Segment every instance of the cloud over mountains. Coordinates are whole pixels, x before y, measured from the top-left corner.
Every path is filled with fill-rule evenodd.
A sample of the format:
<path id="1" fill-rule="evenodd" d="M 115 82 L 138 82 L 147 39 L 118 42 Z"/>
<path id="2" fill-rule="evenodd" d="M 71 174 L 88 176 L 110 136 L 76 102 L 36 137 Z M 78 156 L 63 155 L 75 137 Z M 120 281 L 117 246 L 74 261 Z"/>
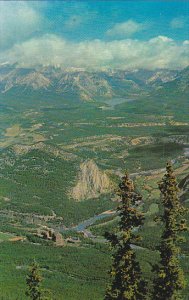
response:
<path id="1" fill-rule="evenodd" d="M 15 45 L 10 49 L 1 53 L 1 57 L 3 61 L 7 61 L 12 64 L 16 62 L 19 66 L 26 67 L 33 67 L 39 65 L 48 65 L 64 67 L 93 68 L 91 69 L 106 68 L 119 68 L 123 69 L 142 68 L 150 69 L 161 68 L 168 68 L 172 69 L 182 68 L 188 65 L 189 42 L 185 41 L 184 43 L 179 43 L 164 36 L 159 36 L 147 41 L 133 40 L 131 39 L 107 41 L 97 40 L 77 42 L 72 42 L 64 39 L 56 35 L 51 34 L 47 34 L 38 38 L 33 38 L 21 43 Z"/>
<path id="2" fill-rule="evenodd" d="M 70 68 L 70 67 L 91 69 L 114 68 L 126 69 L 139 68 L 153 69 L 158 68 L 165 68 L 176 69 L 186 67 L 189 63 L 189 42 L 186 38 L 181 40 L 170 38 L 168 34 L 154 34 L 153 37 L 144 38 L 143 33 L 151 30 L 145 21 L 139 21 L 129 18 L 122 22 L 117 22 L 108 20 L 101 23 L 102 18 L 99 11 L 93 9 L 92 18 L 87 13 L 87 9 L 88 5 L 83 6 L 81 12 L 75 2 L 75 6 L 63 1 L 57 5 L 62 9 L 61 14 L 57 8 L 49 7 L 49 2 L 43 1 L 30 2 L 22 1 L 0 1 L 0 35 L 1 39 L 0 48 L 0 63 L 8 62 L 23 67 L 34 67 L 40 65 L 49 65 Z M 172 18 L 171 28 L 181 28 L 184 23 L 183 18 Z M 101 36 L 95 37 L 95 22 L 97 22 Z M 77 33 L 81 25 L 82 26 L 83 34 Z"/>

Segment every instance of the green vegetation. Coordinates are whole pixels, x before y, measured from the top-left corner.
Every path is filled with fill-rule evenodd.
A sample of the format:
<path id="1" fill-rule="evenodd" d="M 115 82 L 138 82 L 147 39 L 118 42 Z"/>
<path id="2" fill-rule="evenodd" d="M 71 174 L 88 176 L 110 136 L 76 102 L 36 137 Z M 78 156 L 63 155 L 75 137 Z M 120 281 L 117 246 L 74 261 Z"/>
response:
<path id="1" fill-rule="evenodd" d="M 90 230 L 94 235 L 99 236 L 104 236 L 106 232 L 116 233 L 118 225 L 119 219 L 119 217 L 115 218 L 114 218 L 108 221 L 107 218 L 105 222 L 104 221 L 100 221 L 102 222 L 101 224 L 97 224 L 97 221 L 94 225 L 90 227 Z"/>
<path id="2" fill-rule="evenodd" d="M 26 296 L 33 300 L 38 300 L 43 299 L 41 286 L 42 278 L 42 277 L 40 273 L 38 264 L 34 261 L 30 267 L 29 270 L 29 274 L 27 275 L 26 282 L 28 288 L 26 292 Z"/>
<path id="3" fill-rule="evenodd" d="M 77 182 L 80 163 L 89 158 L 95 161 L 99 168 L 106 171 L 116 185 L 120 177 L 127 168 L 136 184 L 137 190 L 143 197 L 143 202 L 138 209 L 144 212 L 145 218 L 144 225 L 138 228 L 138 234 L 142 237 L 142 241 L 135 241 L 137 248 L 133 250 L 140 265 L 143 278 L 148 281 L 150 291 L 152 292 L 154 276 L 152 272 L 152 266 L 160 260 L 159 253 L 157 247 L 160 243 L 164 225 L 154 221 L 156 214 L 162 214 L 163 208 L 159 200 L 159 192 L 156 185 L 162 174 L 162 170 L 158 175 L 153 174 L 154 169 L 164 168 L 166 160 L 172 160 L 178 172 L 177 176 L 179 181 L 188 174 L 183 148 L 187 147 L 189 130 L 188 119 L 188 98 L 183 95 L 167 97 L 165 94 L 142 98 L 136 101 L 119 104 L 110 109 L 106 103 L 82 103 L 75 99 L 71 102 L 65 97 L 34 94 L 16 97 L 15 92 L 12 96 L 3 94 L 0 99 L 1 113 L 1 158 L 0 162 L 1 172 L 0 207 L 0 299 L 7 300 L 25 300 L 25 279 L 28 267 L 34 259 L 39 263 L 44 281 L 44 287 L 53 291 L 53 300 L 73 300 L 77 299 L 98 300 L 103 299 L 107 284 L 111 279 L 108 274 L 111 262 L 110 253 L 103 237 L 106 230 L 115 234 L 120 220 L 117 215 L 108 217 L 97 221 L 88 228 L 96 237 L 84 237 L 83 233 L 74 232 L 71 227 L 107 210 L 115 210 L 118 202 L 112 194 L 102 195 L 98 198 L 91 199 L 78 202 L 71 198 L 70 193 Z M 81 245 L 72 245 L 60 248 L 54 246 L 52 241 L 44 240 L 36 236 L 37 229 L 43 225 L 60 230 L 66 226 L 70 229 L 62 234 L 64 238 L 78 236 L 81 241 Z M 188 254 L 188 243 L 183 243 L 178 260 L 184 272 L 185 278 L 189 281 L 188 272 L 189 259 Z M 188 195 L 187 191 L 182 197 L 183 205 L 189 208 Z M 189 286 L 188 283 L 182 294 L 184 300 L 188 300 Z M 19 241 L 10 241 L 10 239 L 19 237 L 27 240 Z M 184 231 L 183 236 L 188 240 L 188 233 Z M 189 214 L 185 217 L 189 222 Z"/>
<path id="4" fill-rule="evenodd" d="M 139 264 L 136 259 L 136 255 L 134 250 L 132 248 L 132 244 L 135 244 L 140 237 L 133 233 L 133 229 L 143 224 L 144 216 L 142 213 L 137 210 L 138 203 L 141 202 L 142 198 L 140 195 L 135 192 L 133 182 L 129 178 L 127 173 L 122 179 L 122 181 L 119 187 L 118 195 L 119 195 L 121 199 L 121 203 L 118 208 L 120 218 L 119 225 L 119 235 L 111 234 L 107 233 L 106 236 L 111 244 L 112 248 L 114 249 L 113 258 L 113 263 L 111 271 L 112 281 L 106 292 L 105 298 L 106 300 L 117 299 L 133 300 L 146 299 L 146 295 L 147 291 L 146 286 L 146 282 L 142 278 L 142 273 Z"/>
<path id="5" fill-rule="evenodd" d="M 28 265 L 31 265 L 33 258 L 39 263 L 44 281 L 44 288 L 53 291 L 53 300 L 60 300 L 65 298 L 69 300 L 80 299 L 94 299 L 98 300 L 103 299 L 107 283 L 111 280 L 108 275 L 108 271 L 111 263 L 109 251 L 107 245 L 97 240 L 86 239 L 78 235 L 81 239 L 81 246 L 54 247 L 51 241 L 42 240 L 32 235 L 32 230 L 36 227 L 35 224 L 31 225 L 22 225 L 20 229 L 15 227 L 14 223 L 6 225 L 9 221 L 4 218 L 4 225 L 2 221 L 1 227 L 7 232 L 13 232 L 18 235 L 22 234 L 28 237 L 28 241 L 18 242 L 11 242 L 4 240 L 0 245 L 1 260 L 0 261 L 0 286 L 1 294 L 0 299 L 13 300 L 25 300 L 25 278 L 27 274 Z M 159 252 L 156 250 L 161 238 L 162 225 L 154 221 L 157 211 L 157 204 L 160 205 L 158 201 L 152 197 L 143 207 L 147 213 L 145 213 L 145 222 L 143 226 L 139 228 L 138 234 L 143 237 L 143 241 L 135 241 L 135 244 L 143 247 L 134 249 L 137 261 L 139 261 L 142 273 L 142 277 L 148 282 L 149 291 L 152 292 L 154 276 L 152 272 L 152 266 L 159 263 Z M 117 216 L 110 216 L 106 219 L 97 221 L 92 227 L 96 235 L 101 235 L 106 231 L 110 231 L 116 233 L 119 220 Z M 179 256 L 179 263 L 182 267 L 187 280 L 189 280 L 188 275 L 188 264 L 189 262 L 187 244 L 182 245 L 182 255 Z M 158 178 L 155 179 L 147 178 L 144 183 L 150 187 L 155 187 Z M 189 291 L 189 287 L 187 285 L 182 294 L 183 299 L 187 300 L 187 296 Z M 77 233 L 69 231 L 65 233 L 65 237 L 74 235 L 77 236 Z M 137 183 L 143 185 L 143 178 L 138 178 Z M 186 238 L 188 239 L 187 233 L 185 233 Z M 31 233 L 28 235 L 28 229 Z M 183 174 L 187 174 L 186 170 Z M 161 214 L 161 207 L 159 206 Z"/>
<path id="6" fill-rule="evenodd" d="M 4 241 L 8 241 L 9 240 L 13 237 L 15 236 L 13 235 L 8 232 L 9 233 L 1 232 L 0 233 L 0 242 Z"/>
<path id="7" fill-rule="evenodd" d="M 179 261 L 178 256 L 180 252 L 180 249 L 177 244 L 179 240 L 179 233 L 187 230 L 186 221 L 183 219 L 178 219 L 181 218 L 185 210 L 183 206 L 182 207 L 178 198 L 178 191 L 176 179 L 173 174 L 173 170 L 171 165 L 167 163 L 167 171 L 165 175 L 159 185 L 160 190 L 162 194 L 162 200 L 164 208 L 164 212 L 161 220 L 165 223 L 165 227 L 161 238 L 160 251 L 161 260 L 160 261 L 160 266 L 156 266 L 157 276 L 154 281 L 154 288 L 153 299 L 161 300 L 165 299 L 170 300 L 178 299 L 182 299 L 180 291 L 184 288 L 185 284 L 184 274 L 182 270 L 179 265 Z"/>
<path id="8" fill-rule="evenodd" d="M 136 252 L 138 258 L 140 262 L 141 267 L 144 272 L 149 284 L 149 300 L 153 296 L 150 296 L 153 291 L 153 286 L 152 281 L 156 282 L 157 278 L 152 270 L 154 265 L 158 266 L 158 270 L 162 270 L 160 261 L 165 261 L 159 258 L 159 249 L 162 249 L 162 256 L 169 260 L 168 256 L 170 252 L 159 246 L 164 244 L 164 240 L 161 241 L 162 236 L 164 238 L 165 233 L 163 223 L 155 220 L 162 219 L 159 217 L 157 218 L 157 214 L 162 216 L 164 209 L 160 200 L 152 198 L 148 199 L 143 207 L 146 211 L 144 225 L 139 228 L 138 233 L 142 236 L 142 241 L 135 241 L 135 245 L 143 248 Z M 177 241 L 175 246 L 170 243 L 170 246 L 178 252 L 176 259 L 173 259 L 175 265 L 170 265 L 171 268 L 176 268 L 175 275 L 176 275 L 177 270 L 181 280 L 184 273 L 186 282 L 188 282 L 188 249 L 187 243 L 181 244 L 181 248 L 179 252 L 178 241 Z M 176 225 L 175 230 L 175 234 L 178 235 L 180 230 L 185 232 L 177 239 L 183 238 L 188 241 L 188 232 L 186 231 L 185 221 L 179 215 L 179 210 L 182 214 L 185 210 L 181 205 L 177 195 L 177 190 L 175 178 L 172 173 L 172 181 L 170 185 L 170 189 L 175 186 L 175 190 L 172 191 L 175 197 L 176 195 L 175 202 L 176 207 L 174 211 L 175 215 L 173 219 Z M 96 235 L 103 235 L 105 231 L 116 233 L 118 227 L 119 217 L 111 217 L 111 219 L 107 221 L 103 221 L 96 223 L 91 227 L 91 231 Z M 144 249 L 151 249 L 154 261 L 147 269 L 148 263 L 144 261 L 144 256 L 141 260 L 140 254 L 144 255 Z M 155 184 L 149 175 L 149 178 L 145 179 L 145 188 L 150 189 L 151 193 L 154 191 Z M 182 299 L 187 299 L 189 286 L 186 284 L 184 289 L 181 290 L 179 294 Z M 162 297 L 162 287 L 161 287 L 158 299 L 166 299 L 164 293 Z M 180 178 L 187 177 L 188 169 L 182 171 L 182 177 L 178 176 Z M 171 283 L 175 281 L 173 277 L 169 285 L 171 291 L 175 288 Z M 167 175 L 165 175 L 160 185 L 161 187 L 167 180 Z M 164 269 L 168 271 L 169 263 L 166 261 Z M 136 181 L 143 186 L 143 182 L 140 177 Z M 188 207 L 188 202 L 185 202 L 183 206 Z M 155 287 L 156 298 L 157 296 L 157 287 Z M 170 191 L 165 195 L 172 195 Z M 155 178 L 160 178 L 160 175 L 156 175 Z M 179 299 L 178 294 L 175 298 L 172 299 Z M 153 191 L 149 188 L 153 186 Z M 172 257 L 170 257 L 170 261 L 172 262 Z M 188 213 L 186 217 L 188 221 Z M 184 280 L 183 279 L 182 286 L 183 287 Z M 162 281 L 167 279 L 162 278 Z M 165 287 L 164 281 L 162 284 Z M 141 187 L 139 191 L 142 191 Z"/>
<path id="9" fill-rule="evenodd" d="M 183 152 L 183 145 L 178 144 L 174 143 L 163 143 L 159 142 L 161 143 L 155 143 L 152 145 L 144 145 L 132 148 L 129 152 L 130 157 L 129 164 L 132 166 L 132 170 L 138 161 L 140 167 L 144 170 L 149 170 L 149 160 L 151 161 L 150 168 L 151 169 L 162 168 L 171 157 L 179 157 Z M 142 158 L 143 156 L 143 160 L 140 160 L 141 156 Z M 146 156 L 146 153 L 148 153 L 148 156 Z"/>
<path id="10" fill-rule="evenodd" d="M 28 273 L 28 268 L 32 263 L 34 259 L 39 263 L 42 274 L 44 288 L 52 291 L 53 295 L 53 300 L 62 300 L 85 299 L 98 300 L 103 298 L 104 293 L 107 280 L 108 279 L 107 272 L 110 265 L 110 260 L 108 248 L 104 246 L 99 249 L 91 245 L 79 247 L 70 246 L 64 247 L 55 247 L 51 245 L 36 244 L 25 242 L 5 242 L 0 244 L 0 251 L 1 255 L 0 266 L 0 290 L 1 292 L 0 299 L 13 300 L 17 299 L 22 300 L 26 299 L 25 294 L 26 286 L 25 279 Z"/>

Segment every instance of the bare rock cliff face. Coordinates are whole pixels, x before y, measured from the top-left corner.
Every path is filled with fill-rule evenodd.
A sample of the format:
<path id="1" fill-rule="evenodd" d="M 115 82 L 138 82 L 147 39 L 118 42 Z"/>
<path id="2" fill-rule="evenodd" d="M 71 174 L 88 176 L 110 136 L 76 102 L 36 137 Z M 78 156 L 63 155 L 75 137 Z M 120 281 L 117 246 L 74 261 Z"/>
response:
<path id="1" fill-rule="evenodd" d="M 79 201 L 87 199 L 95 198 L 99 197 L 99 195 L 110 192 L 112 187 L 111 181 L 108 177 L 105 172 L 99 170 L 98 166 L 97 166 L 93 160 L 87 160 L 80 165 L 80 170 L 78 178 L 78 181 L 76 185 L 73 189 L 72 192 L 72 196 L 75 200 Z"/>

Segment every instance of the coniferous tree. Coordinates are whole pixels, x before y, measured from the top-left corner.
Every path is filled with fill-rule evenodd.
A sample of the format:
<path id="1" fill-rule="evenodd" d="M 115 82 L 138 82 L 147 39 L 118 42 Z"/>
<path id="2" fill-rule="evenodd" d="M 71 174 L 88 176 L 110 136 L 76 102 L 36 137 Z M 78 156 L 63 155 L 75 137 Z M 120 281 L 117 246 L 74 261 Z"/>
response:
<path id="1" fill-rule="evenodd" d="M 27 287 L 26 296 L 30 297 L 30 299 L 35 300 L 41 300 L 42 298 L 42 291 L 41 287 L 42 277 L 40 273 L 38 264 L 34 261 L 29 269 L 29 273 L 26 278 Z"/>
<path id="2" fill-rule="evenodd" d="M 153 299 L 160 300 L 180 300 L 180 292 L 184 287 L 185 283 L 184 276 L 183 272 L 179 265 L 179 258 L 180 248 L 178 244 L 180 239 L 179 237 L 179 233 L 187 229 L 186 223 L 182 216 L 185 212 L 184 208 L 181 204 L 179 200 L 178 195 L 179 190 L 177 186 L 176 178 L 175 178 L 171 164 L 167 163 L 166 172 L 162 180 L 159 184 L 159 188 L 161 192 L 162 197 L 163 209 L 164 210 L 162 218 L 161 218 L 164 224 L 164 230 L 161 238 L 160 249 L 160 265 L 155 267 L 156 273 L 157 271 L 157 276 L 154 281 L 154 286 Z"/>
<path id="3" fill-rule="evenodd" d="M 49 291 L 49 290 L 42 289 L 41 284 L 41 283 L 43 279 L 40 273 L 39 269 L 39 265 L 34 261 L 30 267 L 29 269 L 29 273 L 26 278 L 26 282 L 27 286 L 26 296 L 30 297 L 30 299 L 35 300 L 49 300 L 51 299 L 51 295 Z"/>
<path id="4" fill-rule="evenodd" d="M 118 212 L 120 217 L 119 228 L 119 232 L 115 235 L 106 233 L 106 238 L 110 241 L 111 245 L 114 250 L 113 255 L 113 263 L 112 268 L 110 273 L 112 278 L 112 283 L 107 289 L 105 297 L 105 300 L 119 299 L 120 300 L 137 300 L 146 299 L 146 283 L 141 277 L 141 270 L 139 264 L 136 259 L 135 252 L 131 244 L 136 242 L 140 238 L 133 232 L 134 228 L 142 225 L 144 218 L 143 214 L 137 210 L 137 205 L 141 202 L 142 198 L 140 195 L 135 192 L 133 182 L 129 178 L 127 173 L 122 179 L 122 181 L 119 186 L 118 195 L 120 196 L 121 202 L 118 208 Z"/>

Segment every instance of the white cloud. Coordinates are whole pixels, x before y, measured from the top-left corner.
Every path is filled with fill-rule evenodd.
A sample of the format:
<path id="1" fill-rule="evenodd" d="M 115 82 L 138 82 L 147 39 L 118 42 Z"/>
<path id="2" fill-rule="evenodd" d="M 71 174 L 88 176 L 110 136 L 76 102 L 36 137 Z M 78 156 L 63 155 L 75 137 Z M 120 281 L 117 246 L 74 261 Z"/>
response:
<path id="1" fill-rule="evenodd" d="M 147 28 L 146 24 L 136 22 L 132 20 L 128 20 L 128 21 L 122 23 L 118 23 L 116 24 L 106 32 L 107 35 L 113 37 L 117 37 L 122 38 L 131 36 L 136 33 L 141 31 Z"/>
<path id="2" fill-rule="evenodd" d="M 106 42 L 101 40 L 97 40 L 78 42 L 71 42 L 55 35 L 51 35 L 47 34 L 39 38 L 34 38 L 22 43 L 15 45 L 10 49 L 0 53 L 1 58 L 1 62 L 8 61 L 11 63 L 18 63 L 19 66 L 30 67 L 40 65 L 49 65 L 65 67 L 74 67 L 91 69 L 112 68 L 130 69 L 135 68 L 144 68 L 148 69 L 163 68 L 183 68 L 189 64 L 189 45 L 187 41 L 180 43 L 164 36 L 159 36 L 147 41 L 134 40 L 130 39 L 122 40 L 117 40 Z"/>
<path id="3" fill-rule="evenodd" d="M 0 36 L 1 40 L 0 44 L 0 48 L 6 48 L 12 46 L 15 42 L 19 42 L 25 39 L 30 37 L 32 33 L 36 32 L 39 28 L 39 25 L 41 21 L 41 17 L 35 9 L 25 1 L 0 1 Z"/>
<path id="4" fill-rule="evenodd" d="M 173 29 L 181 29 L 185 27 L 187 23 L 187 19 L 186 18 L 181 16 L 182 17 L 173 18 L 170 23 L 170 27 Z"/>

